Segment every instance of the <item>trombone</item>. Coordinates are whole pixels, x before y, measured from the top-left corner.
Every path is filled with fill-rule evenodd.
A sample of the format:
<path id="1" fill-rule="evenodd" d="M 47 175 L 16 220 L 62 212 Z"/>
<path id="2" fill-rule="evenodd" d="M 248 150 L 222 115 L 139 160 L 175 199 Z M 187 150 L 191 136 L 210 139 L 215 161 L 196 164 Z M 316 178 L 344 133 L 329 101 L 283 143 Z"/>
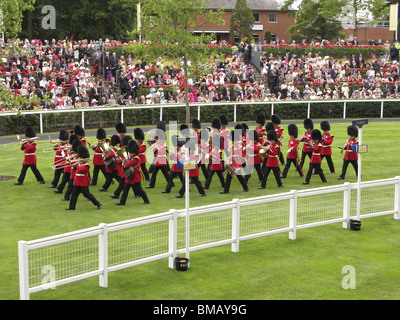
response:
<path id="1" fill-rule="evenodd" d="M 20 144 L 22 144 L 30 142 L 35 142 L 39 140 L 40 139 L 39 137 L 35 137 L 29 138 L 21 139 L 19 135 L 16 135 L 17 139 L 17 141 L 11 142 L 3 145 L 3 147 L 7 147 L 11 145 Z"/>

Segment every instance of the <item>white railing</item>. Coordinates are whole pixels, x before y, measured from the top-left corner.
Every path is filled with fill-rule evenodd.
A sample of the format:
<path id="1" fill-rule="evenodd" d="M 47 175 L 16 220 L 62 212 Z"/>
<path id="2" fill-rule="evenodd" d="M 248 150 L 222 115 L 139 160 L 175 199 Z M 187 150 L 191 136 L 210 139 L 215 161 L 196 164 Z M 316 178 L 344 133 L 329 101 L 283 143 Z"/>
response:
<path id="1" fill-rule="evenodd" d="M 238 252 L 240 241 L 281 233 L 289 232 L 289 239 L 295 240 L 297 231 L 302 229 L 336 223 L 342 223 L 342 228 L 348 228 L 349 220 L 356 215 L 356 204 L 358 183 L 346 183 L 339 185 L 298 191 L 294 190 L 287 193 L 237 200 L 189 209 L 190 227 L 190 246 L 186 249 L 186 210 L 176 210 L 172 209 L 167 212 L 110 224 L 100 224 L 99 226 L 37 240 L 18 242 L 20 293 L 20 299 L 28 299 L 32 293 L 88 278 L 98 276 L 100 287 L 108 287 L 108 273 L 141 264 L 167 258 L 169 268 L 174 268 L 174 259 L 179 255 L 203 249 L 230 244 L 232 252 Z M 360 218 L 366 218 L 392 214 L 397 221 L 400 217 L 400 176 L 390 179 L 365 182 L 360 183 L 361 195 Z"/>
<path id="2" fill-rule="evenodd" d="M 279 101 L 267 101 L 243 102 L 239 101 L 235 102 L 213 103 L 190 103 L 190 107 L 197 107 L 197 119 L 201 120 L 201 108 L 206 106 L 227 105 L 231 106 L 233 109 L 234 122 L 246 121 L 249 119 L 237 119 L 237 108 L 242 106 L 251 105 L 264 105 L 270 108 L 270 114 L 274 114 L 274 106 L 282 104 L 307 104 L 307 116 L 308 118 L 312 117 L 312 104 L 327 103 L 343 103 L 342 119 L 346 119 L 346 114 L 347 104 L 352 102 L 363 103 L 371 103 L 369 102 L 380 103 L 380 118 L 384 118 L 384 102 L 399 102 L 399 99 L 365 99 L 359 100 L 357 99 L 351 100 L 301 100 Z M 141 109 L 160 109 L 160 120 L 163 120 L 163 109 L 170 108 L 185 108 L 186 104 L 161 104 L 159 105 L 146 105 L 124 106 L 117 106 L 95 107 L 71 109 L 55 109 L 57 110 L 45 109 L 28 111 L 12 112 L 0 112 L 0 116 L 30 115 L 35 114 L 39 114 L 39 120 L 40 134 L 44 133 L 43 116 L 45 114 L 69 113 L 80 112 L 81 114 L 81 124 L 84 129 L 85 127 L 85 113 L 87 112 L 119 110 L 121 122 L 124 122 L 124 110 Z"/>

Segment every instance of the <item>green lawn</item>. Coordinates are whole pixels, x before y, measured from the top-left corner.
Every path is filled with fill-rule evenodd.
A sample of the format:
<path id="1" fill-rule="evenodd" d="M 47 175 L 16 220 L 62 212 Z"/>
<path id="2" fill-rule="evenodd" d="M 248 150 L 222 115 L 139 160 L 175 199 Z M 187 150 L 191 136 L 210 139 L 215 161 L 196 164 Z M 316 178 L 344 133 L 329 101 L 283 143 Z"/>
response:
<path id="1" fill-rule="evenodd" d="M 190 253 L 191 263 L 188 272 L 179 272 L 169 269 L 167 259 L 111 273 L 107 290 L 98 286 L 98 279 L 94 278 L 62 286 L 55 289 L 32 294 L 32 299 L 198 299 L 400 299 L 398 286 L 400 255 L 399 221 L 394 221 L 393 216 L 365 219 L 360 232 L 346 230 L 339 224 L 297 231 L 297 240 L 289 240 L 287 233 L 241 242 L 239 253 L 231 253 L 229 245 Z M 175 198 L 180 186 L 179 180 L 170 194 L 160 194 L 167 184 L 160 173 L 155 189 L 145 189 L 151 202 L 148 206 L 139 206 L 142 200 L 134 199 L 131 193 L 126 206 L 115 206 L 115 200 L 107 196 L 117 187 L 112 185 L 107 193 L 97 191 L 105 179 L 100 175 L 98 186 L 89 189 L 104 205 L 99 212 L 91 203 L 79 198 L 76 211 L 64 211 L 68 204 L 59 200 L 63 197 L 47 188 L 52 179 L 53 171 L 49 166 L 53 159 L 54 153 L 42 153 L 42 145 L 37 152 L 38 166 L 47 182 L 39 186 L 29 170 L 23 186 L 13 186 L 16 180 L 0 181 L 0 191 L 3 196 L 0 206 L 2 231 L 1 236 L 0 299 L 19 299 L 17 245 L 18 240 L 32 240 L 107 223 L 115 222 L 167 211 L 172 208 L 181 210 L 185 205 L 185 200 Z M 192 207 L 227 201 L 233 198 L 245 198 L 343 183 L 337 180 L 341 170 L 343 155 L 337 147 L 342 146 L 347 138 L 346 128 L 349 123 L 331 123 L 331 133 L 335 135 L 333 151 L 336 174 L 330 175 L 325 161 L 322 165 L 329 183 L 322 185 L 318 176 L 313 176 L 308 187 L 301 185 L 305 178 L 300 178 L 292 167 L 282 189 L 278 189 L 271 173 L 266 190 L 259 190 L 258 179 L 252 178 L 249 183 L 250 191 L 244 194 L 236 178 L 232 183 L 230 194 L 220 195 L 219 183 L 216 175 L 206 197 L 202 198 L 192 184 L 190 202 Z M 363 142 L 368 145 L 368 153 L 363 156 L 363 181 L 390 178 L 400 175 L 399 164 L 400 147 L 397 142 L 397 122 L 370 122 L 363 130 Z M 0 148 L 0 163 L 1 175 L 18 177 L 24 154 L 16 147 Z M 355 290 L 344 290 L 341 285 L 344 275 L 340 272 L 346 264 L 355 267 L 357 279 Z M 354 170 L 349 167 L 345 181 L 357 182 Z M 287 150 L 287 126 L 285 125 L 283 153 Z M 299 125 L 300 135 L 304 131 Z M 88 138 L 91 143 L 95 138 Z"/>

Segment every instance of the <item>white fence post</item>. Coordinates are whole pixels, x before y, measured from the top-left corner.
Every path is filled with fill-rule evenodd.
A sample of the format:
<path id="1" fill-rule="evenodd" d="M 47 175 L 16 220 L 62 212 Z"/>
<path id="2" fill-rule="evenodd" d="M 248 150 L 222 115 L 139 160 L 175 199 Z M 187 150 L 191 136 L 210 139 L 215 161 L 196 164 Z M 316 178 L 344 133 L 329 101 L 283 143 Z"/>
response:
<path id="1" fill-rule="evenodd" d="M 121 123 L 124 123 L 124 109 L 121 109 Z"/>
<path id="2" fill-rule="evenodd" d="M 343 114 L 343 119 L 346 119 L 346 101 L 344 101 Z"/>
<path id="3" fill-rule="evenodd" d="M 350 217 L 350 213 L 351 193 L 351 183 L 347 182 L 343 185 L 347 186 L 343 196 L 344 197 L 343 202 L 343 218 L 347 220 L 342 223 L 343 228 L 347 229 Z"/>
<path id="4" fill-rule="evenodd" d="M 289 229 L 290 227 L 291 231 L 289 231 L 289 239 L 291 240 L 295 240 L 296 238 L 296 234 L 297 214 L 297 191 L 295 190 L 291 190 L 292 196 L 292 197 L 290 200 L 290 208 L 289 225 Z"/>
<path id="5" fill-rule="evenodd" d="M 102 228 L 103 232 L 99 235 L 99 270 L 102 270 L 102 274 L 99 275 L 99 286 L 102 287 L 107 288 L 108 286 L 108 235 L 107 224 L 102 223 L 102 224 L 98 225 Z"/>
<path id="6" fill-rule="evenodd" d="M 43 134 L 43 115 L 41 112 L 39 116 L 40 116 L 40 133 Z"/>
<path id="7" fill-rule="evenodd" d="M 272 102 L 271 107 L 271 115 L 274 114 L 274 105 Z"/>
<path id="8" fill-rule="evenodd" d="M 236 104 L 234 104 L 234 121 L 232 122 L 236 123 Z"/>
<path id="9" fill-rule="evenodd" d="M 169 211 L 173 214 L 172 215 L 171 219 L 169 219 L 169 252 L 171 255 L 169 258 L 169 262 L 168 264 L 169 268 L 174 269 L 174 261 L 177 254 L 177 212 L 174 208 Z"/>
<path id="10" fill-rule="evenodd" d="M 307 118 L 310 118 L 310 112 L 311 104 L 312 103 L 308 102 L 307 113 Z"/>
<path id="11" fill-rule="evenodd" d="M 201 109 L 200 105 L 198 105 L 197 112 L 197 118 L 200 122 L 200 107 Z"/>
<path id="12" fill-rule="evenodd" d="M 82 119 L 81 120 L 82 124 L 82 128 L 85 128 L 85 118 L 84 111 L 82 111 Z"/>
<path id="13" fill-rule="evenodd" d="M 240 233 L 240 200 L 238 199 L 234 199 L 232 200 L 236 205 L 232 210 L 232 238 L 234 241 L 231 245 L 231 251 L 234 252 L 239 252 L 239 245 L 240 239 L 239 241 Z"/>
<path id="14" fill-rule="evenodd" d="M 395 220 L 399 220 L 400 218 L 400 176 L 396 176 L 397 182 L 395 185 L 395 201 L 394 208 L 396 211 L 395 215 L 394 213 L 394 218 Z"/>
<path id="15" fill-rule="evenodd" d="M 160 119 L 158 120 L 162 121 L 163 115 L 163 109 L 161 106 L 160 111 Z"/>
<path id="16" fill-rule="evenodd" d="M 383 118 L 384 108 L 384 102 L 382 99 L 381 104 L 381 113 L 380 118 Z"/>
<path id="17" fill-rule="evenodd" d="M 28 261 L 28 257 L 27 242 L 25 241 L 19 241 L 18 244 L 18 248 L 19 270 L 19 278 L 20 296 L 20 300 L 29 300 L 30 295 L 29 292 L 29 278 Z"/>

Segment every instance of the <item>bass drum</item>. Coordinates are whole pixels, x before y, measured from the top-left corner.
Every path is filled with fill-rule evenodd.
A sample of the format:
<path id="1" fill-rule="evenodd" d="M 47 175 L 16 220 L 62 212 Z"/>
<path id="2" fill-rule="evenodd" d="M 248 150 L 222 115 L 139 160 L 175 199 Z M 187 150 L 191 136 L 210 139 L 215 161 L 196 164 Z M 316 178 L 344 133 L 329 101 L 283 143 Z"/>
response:
<path id="1" fill-rule="evenodd" d="M 115 166 L 115 161 L 116 163 L 115 157 L 108 158 L 107 156 L 112 152 L 114 152 L 110 149 L 109 149 L 105 151 L 103 157 L 104 162 L 106 166 L 110 168 L 114 168 Z"/>

